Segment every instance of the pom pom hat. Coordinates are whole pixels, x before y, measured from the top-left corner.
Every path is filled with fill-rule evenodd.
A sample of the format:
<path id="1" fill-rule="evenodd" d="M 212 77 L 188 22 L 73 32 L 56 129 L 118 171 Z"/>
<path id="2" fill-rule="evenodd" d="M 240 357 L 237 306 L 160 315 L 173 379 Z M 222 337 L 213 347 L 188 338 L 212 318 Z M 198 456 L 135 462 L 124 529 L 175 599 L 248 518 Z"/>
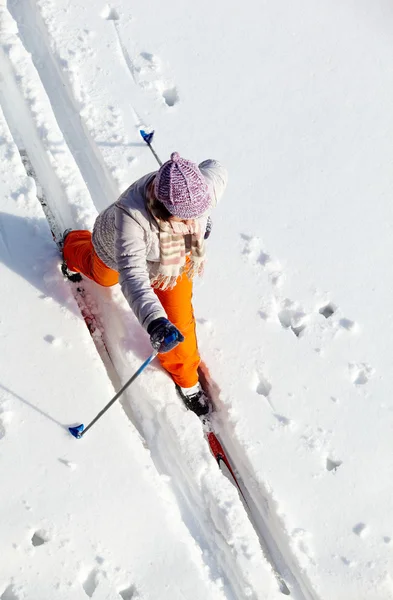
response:
<path id="1" fill-rule="evenodd" d="M 167 209 L 172 215 L 184 219 L 191 219 L 199 217 L 209 208 L 211 201 L 207 184 L 197 165 L 190 161 L 182 158 L 176 151 L 171 156 L 170 160 L 164 163 L 157 173 L 154 183 L 154 189 L 156 197 Z"/>

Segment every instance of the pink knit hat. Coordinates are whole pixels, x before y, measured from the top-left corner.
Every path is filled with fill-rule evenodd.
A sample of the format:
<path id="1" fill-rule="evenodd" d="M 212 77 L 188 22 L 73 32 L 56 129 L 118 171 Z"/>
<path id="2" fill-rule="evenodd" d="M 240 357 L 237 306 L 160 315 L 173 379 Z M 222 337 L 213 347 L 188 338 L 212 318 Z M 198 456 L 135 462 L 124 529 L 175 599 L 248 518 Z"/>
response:
<path id="1" fill-rule="evenodd" d="M 189 219 L 199 217 L 208 209 L 211 202 L 207 184 L 197 165 L 190 161 L 182 158 L 177 152 L 173 152 L 169 161 L 165 162 L 159 170 L 155 178 L 154 187 L 155 194 L 158 200 L 164 204 L 164 205 L 171 214 L 182 219 Z"/>

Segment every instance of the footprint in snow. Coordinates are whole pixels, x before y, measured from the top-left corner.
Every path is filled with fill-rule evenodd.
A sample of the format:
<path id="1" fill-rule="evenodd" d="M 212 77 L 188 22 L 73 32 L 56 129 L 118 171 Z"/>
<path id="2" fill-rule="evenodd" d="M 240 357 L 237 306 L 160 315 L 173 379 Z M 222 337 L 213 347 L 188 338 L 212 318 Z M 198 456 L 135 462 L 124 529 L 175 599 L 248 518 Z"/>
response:
<path id="1" fill-rule="evenodd" d="M 294 427 L 294 422 L 290 419 L 286 417 L 283 415 L 276 413 L 274 413 L 274 416 L 277 421 L 278 425 L 279 426 L 273 427 L 273 430 L 275 430 L 279 427 L 280 428 L 288 428 L 293 429 Z"/>
<path id="2" fill-rule="evenodd" d="M 333 315 L 334 315 L 337 310 L 337 306 L 330 302 L 329 303 L 323 306 L 319 309 L 319 313 L 327 319 L 328 319 Z"/>
<path id="3" fill-rule="evenodd" d="M 352 381 L 356 386 L 360 385 L 364 385 L 368 383 L 371 377 L 375 374 L 375 370 L 372 366 L 367 363 L 349 363 L 348 367 L 350 375 Z"/>
<path id="4" fill-rule="evenodd" d="M 327 454 L 327 448 L 330 444 L 332 435 L 332 430 L 325 430 L 321 427 L 313 428 L 307 425 L 304 433 L 300 438 L 302 443 L 307 450 L 311 452 L 321 452 L 325 451 Z M 329 461 L 329 467 L 331 464 Z"/>
<path id="5" fill-rule="evenodd" d="M 126 588 L 118 592 L 122 599 L 125 600 L 132 600 L 136 591 L 136 590 L 135 586 L 131 585 Z"/>
<path id="6" fill-rule="evenodd" d="M 336 472 L 338 468 L 342 465 L 342 461 L 333 459 L 331 458 L 327 458 L 326 460 L 326 464 L 325 466 L 327 471 L 332 472 Z"/>
<path id="7" fill-rule="evenodd" d="M 296 337 L 300 338 L 304 334 L 309 316 L 304 311 L 300 305 L 287 298 L 283 300 L 276 300 L 276 312 L 278 320 L 283 328 L 292 332 Z"/>
<path id="8" fill-rule="evenodd" d="M 341 327 L 349 332 L 353 332 L 357 330 L 359 328 L 358 327 L 357 323 L 351 320 L 346 318 L 343 318 L 339 320 L 339 324 Z"/>
<path id="9" fill-rule="evenodd" d="M 294 544 L 297 548 L 303 555 L 308 563 L 316 565 L 311 548 L 311 534 L 305 530 L 301 528 L 297 528 L 292 531 L 291 536 Z"/>
<path id="10" fill-rule="evenodd" d="M 88 597 L 92 597 L 99 583 L 100 573 L 98 569 L 94 568 L 82 577 L 82 586 L 84 591 Z"/>
<path id="11" fill-rule="evenodd" d="M 344 565 L 351 568 L 356 566 L 357 563 L 354 561 L 344 556 L 341 556 L 340 559 Z"/>
<path id="12" fill-rule="evenodd" d="M 241 234 L 241 238 L 244 243 L 242 253 L 243 256 L 254 266 L 262 268 L 267 274 L 270 284 L 276 287 L 280 285 L 283 275 L 279 262 L 271 257 L 267 251 L 263 248 L 262 240 L 258 237 L 245 234 Z"/>
<path id="13" fill-rule="evenodd" d="M 179 95 L 177 87 L 173 81 L 161 75 L 162 69 L 162 61 L 158 56 L 147 52 L 142 52 L 135 58 L 134 63 L 137 75 L 137 82 L 142 89 L 155 92 L 160 97 L 167 107 L 174 107 L 179 101 Z"/>
<path id="14" fill-rule="evenodd" d="M 44 335 L 44 340 L 49 344 L 50 344 L 54 347 L 59 347 L 63 345 L 63 341 L 62 338 L 59 338 L 49 334 L 45 336 Z"/>
<path id="15" fill-rule="evenodd" d="M 269 304 L 262 306 L 258 313 L 261 319 L 268 321 L 277 318 L 283 328 L 292 332 L 296 337 L 301 338 L 304 334 L 306 327 L 315 325 L 315 317 L 320 315 L 330 323 L 326 328 L 334 333 L 340 329 L 352 333 L 358 329 L 357 323 L 346 317 L 340 317 L 339 307 L 332 301 L 326 302 L 318 307 L 316 312 L 306 313 L 298 303 L 288 298 L 281 300 L 275 298 L 270 304 L 276 305 L 272 308 Z M 246 234 L 240 234 L 243 244 L 242 255 L 255 267 L 259 267 L 266 272 L 270 283 L 276 287 L 282 283 L 283 275 L 280 263 L 269 254 L 264 247 L 262 241 L 259 237 Z M 372 372 L 365 373 L 364 369 L 354 377 L 357 384 L 366 383 Z M 318 346 L 314 350 L 322 356 L 322 348 Z"/>
<path id="16" fill-rule="evenodd" d="M 94 597 L 98 587 L 102 588 L 101 590 L 100 598 L 104 593 L 108 592 L 111 586 L 110 581 L 112 578 L 113 573 L 107 572 L 102 566 L 106 559 L 99 555 L 95 557 L 95 561 L 98 566 L 83 570 L 80 576 L 80 580 L 84 593 L 90 598 Z M 126 583 L 117 588 L 117 593 L 122 600 L 131 600 L 137 597 L 137 591 L 135 586 L 131 583 L 127 581 L 126 577 L 122 580 Z M 119 576 L 120 568 L 115 568 L 116 578 Z"/>
<path id="17" fill-rule="evenodd" d="M 23 597 L 18 593 L 22 591 L 23 590 L 19 590 L 13 583 L 10 583 L 4 590 L 0 596 L 0 600 L 21 600 L 19 599 Z"/>
<path id="18" fill-rule="evenodd" d="M 269 298 L 266 297 L 262 299 L 258 312 L 258 316 L 264 321 L 274 323 L 277 319 L 277 303 L 275 298 L 272 296 Z"/>
<path id="19" fill-rule="evenodd" d="M 120 19 L 119 14 L 116 9 L 111 7 L 108 4 L 101 13 L 101 17 L 109 21 L 116 21 Z"/>
<path id="20" fill-rule="evenodd" d="M 267 379 L 261 372 L 262 371 L 257 371 L 254 376 L 253 387 L 255 387 L 255 389 L 256 393 L 265 397 L 266 398 L 268 397 L 271 391 L 272 387 L 270 383 Z"/>
<path id="21" fill-rule="evenodd" d="M 33 535 L 31 539 L 31 542 L 34 547 L 38 547 L 43 545 L 49 541 L 50 537 L 48 532 L 42 529 L 41 530 L 37 530 Z"/>
<path id="22" fill-rule="evenodd" d="M 328 302 L 328 303 L 324 305 L 319 308 L 319 313 L 328 320 L 334 315 L 338 312 L 338 306 L 332 302 Z M 343 329 L 349 332 L 354 332 L 358 327 L 356 322 L 350 319 L 343 317 L 338 320 L 338 325 Z"/>
<path id="23" fill-rule="evenodd" d="M 131 54 L 126 40 L 121 31 L 120 20 L 120 15 L 116 9 L 107 5 L 101 13 L 102 18 L 113 23 L 116 35 L 125 64 L 134 82 L 143 90 L 151 91 L 160 98 L 167 107 L 171 108 L 178 104 L 179 100 L 179 95 L 177 87 L 172 80 L 163 74 L 162 63 L 161 59 L 156 55 L 149 52 L 143 51 L 138 54 Z"/>
<path id="24" fill-rule="evenodd" d="M 270 408 L 280 427 L 288 427 L 293 425 L 292 421 L 286 417 L 282 415 L 277 413 L 269 396 L 272 388 L 271 384 L 260 370 L 255 372 L 254 377 L 252 382 L 252 386 L 255 390 L 258 395 L 263 396 L 266 400 Z"/>
<path id="25" fill-rule="evenodd" d="M 367 525 L 361 522 L 355 525 L 352 530 L 357 536 L 361 537 L 365 537 L 368 531 Z"/>

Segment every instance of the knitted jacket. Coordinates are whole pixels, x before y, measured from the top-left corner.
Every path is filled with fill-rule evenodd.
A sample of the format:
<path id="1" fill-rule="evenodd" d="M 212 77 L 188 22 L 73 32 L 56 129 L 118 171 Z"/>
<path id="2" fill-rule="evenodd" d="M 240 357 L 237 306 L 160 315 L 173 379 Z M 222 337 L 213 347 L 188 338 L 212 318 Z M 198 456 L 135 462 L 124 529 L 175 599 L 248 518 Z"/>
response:
<path id="1" fill-rule="evenodd" d="M 95 222 L 92 237 L 93 246 L 97 254 L 107 266 L 119 272 L 119 280 L 123 293 L 141 325 L 146 329 L 153 319 L 167 316 L 151 285 L 151 281 L 157 273 L 160 261 L 159 230 L 157 223 L 146 207 L 146 189 L 157 172 L 153 172 L 136 181 L 121 195 L 117 201 L 100 213 Z M 212 208 L 216 205 L 224 191 L 227 183 L 227 171 L 217 160 L 205 160 L 199 167 L 208 184 Z M 205 231 L 208 215 L 208 211 L 199 219 L 202 231 Z"/>

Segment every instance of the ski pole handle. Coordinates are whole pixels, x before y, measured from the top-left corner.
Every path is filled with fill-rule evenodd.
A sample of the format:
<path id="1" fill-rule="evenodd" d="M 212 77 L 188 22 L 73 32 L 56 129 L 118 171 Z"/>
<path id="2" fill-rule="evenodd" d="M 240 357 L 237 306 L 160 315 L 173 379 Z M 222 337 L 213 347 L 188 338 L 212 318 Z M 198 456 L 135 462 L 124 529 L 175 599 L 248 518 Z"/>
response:
<path id="1" fill-rule="evenodd" d="M 167 345 L 177 340 L 178 338 L 177 333 L 173 332 L 175 333 L 172 333 L 165 338 L 164 339 L 164 344 Z"/>

